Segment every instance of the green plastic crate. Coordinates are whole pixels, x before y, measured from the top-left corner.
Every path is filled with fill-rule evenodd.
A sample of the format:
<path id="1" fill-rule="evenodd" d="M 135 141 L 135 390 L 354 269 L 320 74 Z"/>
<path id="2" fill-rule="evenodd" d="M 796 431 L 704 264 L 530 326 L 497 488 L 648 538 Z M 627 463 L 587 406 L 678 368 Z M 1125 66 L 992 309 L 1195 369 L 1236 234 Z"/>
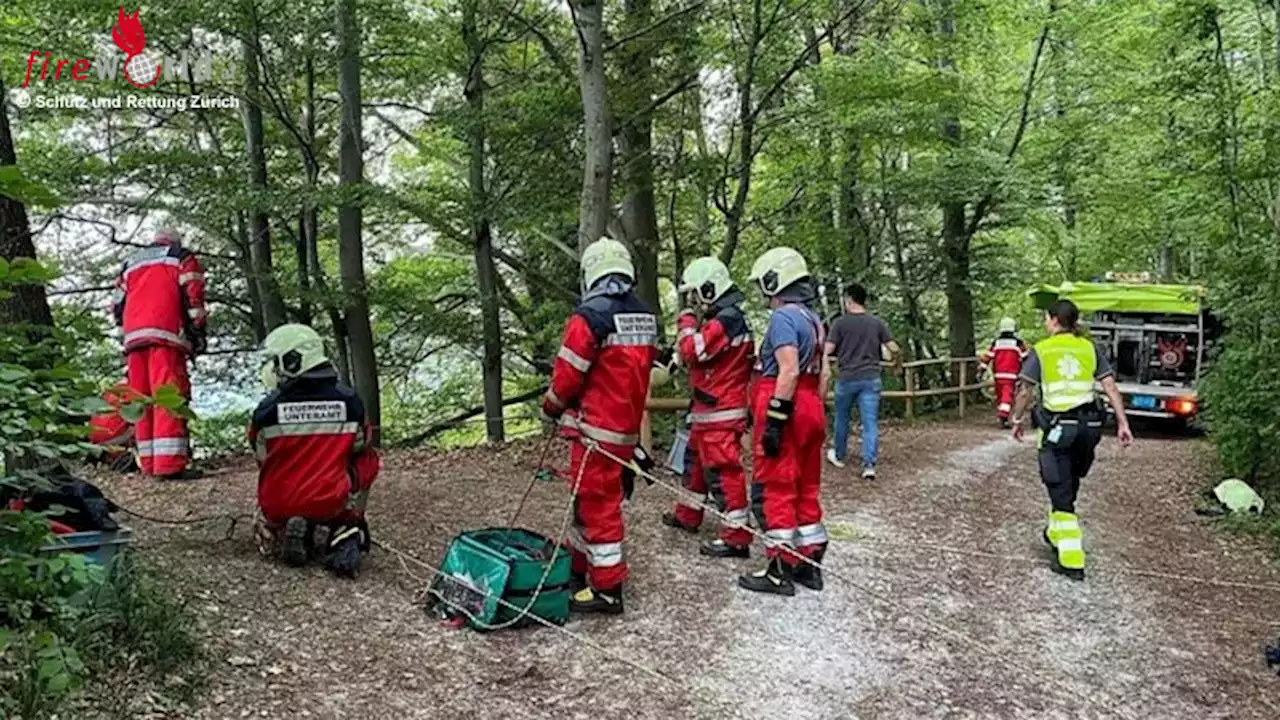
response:
<path id="1" fill-rule="evenodd" d="M 46 554 L 53 554 L 65 552 L 74 552 L 84 554 L 94 563 L 105 566 L 118 554 L 122 552 L 133 543 L 133 534 L 130 528 L 121 526 L 117 531 L 110 532 L 100 531 L 85 531 L 54 536 L 54 541 L 40 548 L 39 552 Z"/>
<path id="2" fill-rule="evenodd" d="M 512 622 L 527 608 L 529 614 L 560 625 L 568 619 L 571 565 L 569 552 L 544 536 L 529 530 L 514 528 L 490 528 L 462 533 L 451 541 L 441 567 L 442 572 L 433 585 L 432 593 L 442 600 L 444 613 L 464 617 L 473 628 L 518 627 L 534 622 L 526 616 Z M 510 605 L 499 603 L 498 597 Z"/>

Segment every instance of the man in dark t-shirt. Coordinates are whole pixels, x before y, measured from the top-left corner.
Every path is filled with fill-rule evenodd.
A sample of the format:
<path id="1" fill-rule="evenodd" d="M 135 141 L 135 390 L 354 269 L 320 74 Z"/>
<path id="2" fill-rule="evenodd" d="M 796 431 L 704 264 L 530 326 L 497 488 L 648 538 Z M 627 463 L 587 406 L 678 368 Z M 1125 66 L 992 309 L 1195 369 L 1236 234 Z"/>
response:
<path id="1" fill-rule="evenodd" d="M 899 347 L 893 339 L 887 326 L 882 320 L 866 311 L 867 290 L 854 282 L 845 289 L 844 302 L 846 313 L 833 322 L 825 347 L 826 360 L 835 355 L 838 367 L 835 395 L 835 434 L 834 443 L 827 456 L 832 465 L 842 468 L 848 451 L 848 436 L 853 406 L 858 405 L 862 428 L 862 445 L 863 479 L 874 479 L 878 453 L 878 413 L 882 388 L 880 365 L 882 358 L 882 348 L 887 348 L 892 359 L 900 357 Z"/>

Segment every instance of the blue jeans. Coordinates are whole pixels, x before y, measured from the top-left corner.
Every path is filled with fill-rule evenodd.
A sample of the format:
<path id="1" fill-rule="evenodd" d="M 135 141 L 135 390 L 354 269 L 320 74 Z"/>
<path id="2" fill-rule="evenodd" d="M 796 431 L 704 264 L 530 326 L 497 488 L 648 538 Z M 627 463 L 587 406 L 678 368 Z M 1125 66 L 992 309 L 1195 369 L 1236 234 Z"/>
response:
<path id="1" fill-rule="evenodd" d="M 858 406 L 862 427 L 862 458 L 864 465 L 874 465 L 878 460 L 878 413 L 882 389 L 882 381 L 879 377 L 862 380 L 837 380 L 835 390 L 835 431 L 834 448 L 837 459 L 842 461 L 848 456 L 848 437 L 853 406 Z"/>

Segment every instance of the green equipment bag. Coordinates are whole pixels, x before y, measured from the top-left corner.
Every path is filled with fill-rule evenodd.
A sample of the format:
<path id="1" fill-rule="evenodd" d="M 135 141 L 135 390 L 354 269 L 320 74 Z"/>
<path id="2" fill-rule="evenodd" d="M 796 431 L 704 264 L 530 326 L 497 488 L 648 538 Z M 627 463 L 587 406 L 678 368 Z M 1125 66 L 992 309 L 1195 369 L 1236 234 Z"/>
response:
<path id="1" fill-rule="evenodd" d="M 532 615 L 557 624 L 566 623 L 569 613 L 571 562 L 568 550 L 542 535 L 529 530 L 514 528 L 491 528 L 460 533 L 451 541 L 441 566 L 441 571 L 431 588 L 431 593 L 440 600 L 437 609 L 443 617 L 463 617 L 471 627 L 481 630 L 521 627 L 534 622 L 526 616 Z"/>

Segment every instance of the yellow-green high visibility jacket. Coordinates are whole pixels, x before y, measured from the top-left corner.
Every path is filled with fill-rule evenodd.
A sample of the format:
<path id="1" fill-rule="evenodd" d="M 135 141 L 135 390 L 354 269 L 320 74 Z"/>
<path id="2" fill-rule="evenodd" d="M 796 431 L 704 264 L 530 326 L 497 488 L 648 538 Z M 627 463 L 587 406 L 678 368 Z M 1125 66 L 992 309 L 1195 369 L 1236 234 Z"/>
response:
<path id="1" fill-rule="evenodd" d="M 1094 377 L 1097 368 L 1096 349 L 1091 339 L 1077 336 L 1069 333 L 1061 333 L 1045 339 L 1034 345 L 1041 367 L 1041 387 L 1043 407 L 1049 412 L 1062 413 L 1095 402 Z"/>

